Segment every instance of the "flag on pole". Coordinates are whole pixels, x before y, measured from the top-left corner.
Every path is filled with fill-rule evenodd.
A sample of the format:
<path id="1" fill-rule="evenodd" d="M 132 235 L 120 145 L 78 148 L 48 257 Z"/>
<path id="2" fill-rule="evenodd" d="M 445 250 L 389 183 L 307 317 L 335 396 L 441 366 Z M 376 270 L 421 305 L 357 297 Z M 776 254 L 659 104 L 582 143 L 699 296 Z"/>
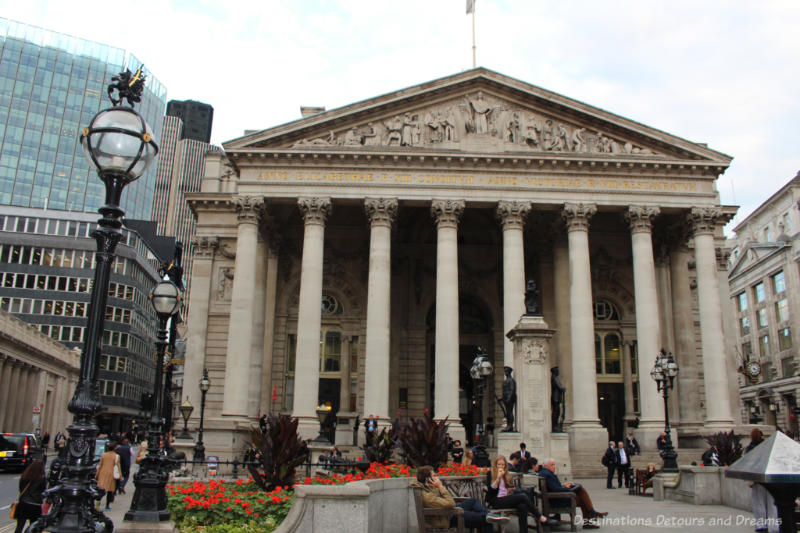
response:
<path id="1" fill-rule="evenodd" d="M 469 14 L 474 12 L 474 6 L 475 0 L 466 0 L 466 14 Z"/>

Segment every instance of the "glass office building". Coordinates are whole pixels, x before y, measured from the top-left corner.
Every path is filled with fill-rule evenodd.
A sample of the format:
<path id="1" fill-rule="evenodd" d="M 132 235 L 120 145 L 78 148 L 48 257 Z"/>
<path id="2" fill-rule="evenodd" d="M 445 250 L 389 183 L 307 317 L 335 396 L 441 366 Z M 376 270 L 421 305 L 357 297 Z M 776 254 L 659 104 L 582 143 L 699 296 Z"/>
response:
<path id="1" fill-rule="evenodd" d="M 128 67 L 133 71 L 142 63 L 124 50 L 0 18 L 0 205 L 75 211 L 96 211 L 104 200 L 104 186 L 85 160 L 78 138 L 81 129 L 87 126 L 98 111 L 111 105 L 107 98 L 106 89 L 113 76 Z M 156 164 L 139 179 L 125 188 L 122 199 L 122 208 L 130 219 L 151 219 L 155 182 Z M 150 72 L 146 72 L 147 80 L 142 100 L 136 108 L 151 127 L 157 143 L 160 138 L 166 102 L 166 89 Z"/>

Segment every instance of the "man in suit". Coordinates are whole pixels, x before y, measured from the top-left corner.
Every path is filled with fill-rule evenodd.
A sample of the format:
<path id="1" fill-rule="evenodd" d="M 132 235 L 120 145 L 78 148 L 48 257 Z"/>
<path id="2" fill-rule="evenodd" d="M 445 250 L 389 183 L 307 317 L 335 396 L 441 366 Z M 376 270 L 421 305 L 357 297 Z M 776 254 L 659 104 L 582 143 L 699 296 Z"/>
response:
<path id="1" fill-rule="evenodd" d="M 613 441 L 609 441 L 609 446 L 606 450 L 602 460 L 602 464 L 607 467 L 608 471 L 607 480 L 607 489 L 614 489 L 613 482 L 613 478 L 617 464 L 616 444 Z"/>
<path id="2" fill-rule="evenodd" d="M 527 460 L 531 458 L 531 456 L 530 452 L 526 450 L 526 445 L 523 441 L 520 445 L 519 454 L 520 452 L 520 459 L 523 461 Z"/>
<path id="3" fill-rule="evenodd" d="M 562 484 L 555 473 L 556 469 L 556 464 L 554 459 L 550 458 L 545 460 L 539 475 L 545 479 L 546 486 L 548 493 L 567 492 L 572 492 L 576 494 L 576 503 L 581 508 L 584 519 L 583 529 L 595 529 L 600 527 L 597 524 L 590 521 L 594 519 L 605 517 L 608 513 L 596 511 L 588 493 L 582 486 L 569 482 Z M 565 498 L 563 501 L 553 500 L 553 505 L 558 506 L 562 504 L 566 505 L 568 502 Z"/>
<path id="4" fill-rule="evenodd" d="M 624 480 L 625 487 L 629 489 L 630 482 L 629 478 L 630 464 L 630 457 L 626 452 L 624 442 L 620 441 L 616 452 L 618 475 L 618 487 L 621 488 Z"/>

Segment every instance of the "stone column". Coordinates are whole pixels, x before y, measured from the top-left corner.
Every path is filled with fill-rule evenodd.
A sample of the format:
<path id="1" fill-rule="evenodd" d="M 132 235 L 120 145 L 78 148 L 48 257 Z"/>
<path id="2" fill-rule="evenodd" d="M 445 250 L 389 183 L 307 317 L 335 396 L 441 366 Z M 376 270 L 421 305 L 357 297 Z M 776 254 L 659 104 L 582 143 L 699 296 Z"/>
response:
<path id="1" fill-rule="evenodd" d="M 708 208 L 693 208 L 689 216 L 694 235 L 696 268 L 701 337 L 706 414 L 705 427 L 711 429 L 729 429 L 733 424 L 732 412 L 728 392 L 728 377 L 725 358 L 722 319 L 722 313 L 716 269 L 716 256 L 714 242 L 714 234 L 718 221 L 722 221 L 724 216 L 720 209 L 713 207 Z"/>
<path id="2" fill-rule="evenodd" d="M 660 397 L 654 380 L 646 378 L 661 347 L 660 314 L 655 274 L 654 259 L 652 247 L 652 221 L 660 212 L 658 207 L 631 206 L 624 215 L 630 226 L 632 241 L 636 329 L 638 347 L 639 391 L 640 420 L 639 431 L 644 432 L 650 431 L 656 435 L 663 429 L 664 423 L 663 401 Z M 642 433 L 647 443 L 652 435 Z"/>
<path id="3" fill-rule="evenodd" d="M 265 292 L 265 310 L 264 314 L 265 320 L 263 338 L 263 348 L 261 396 L 260 409 L 262 413 L 267 413 L 273 410 L 272 399 L 272 374 L 275 318 L 277 295 L 277 276 L 279 256 L 277 242 L 277 236 L 273 235 L 269 237 L 269 244 L 267 252 Z"/>
<path id="4" fill-rule="evenodd" d="M 570 282 L 569 255 L 566 236 L 562 235 L 555 239 L 553 251 L 554 277 L 554 292 L 556 323 L 556 332 L 554 338 L 555 345 L 558 356 L 557 363 L 559 367 L 562 382 L 568 384 L 566 392 L 565 428 L 571 424 L 573 417 L 572 413 L 573 399 L 571 351 L 570 338 Z"/>
<path id="5" fill-rule="evenodd" d="M 28 364 L 24 363 L 20 367 L 20 371 L 18 379 L 13 382 L 19 387 L 16 394 L 17 400 L 14 409 L 13 428 L 21 428 L 14 431 L 26 431 L 30 424 L 30 417 L 32 406 L 30 403 L 30 394 L 32 369 Z"/>
<path id="6" fill-rule="evenodd" d="M 502 223 L 503 233 L 503 302 L 504 366 L 514 367 L 513 342 L 507 335 L 516 325 L 520 318 L 525 312 L 525 270 L 523 232 L 524 222 L 531 208 L 530 202 L 500 201 L 497 207 L 496 214 Z"/>
<path id="7" fill-rule="evenodd" d="M 624 419 L 626 423 L 631 420 L 635 420 L 636 416 L 634 411 L 633 394 L 632 363 L 631 365 L 632 351 L 632 341 L 627 339 L 623 339 L 622 348 L 623 346 L 622 360 L 623 380 L 625 403 L 625 412 Z"/>
<path id="8" fill-rule="evenodd" d="M 238 212 L 238 222 L 235 267 L 230 309 L 230 318 L 226 356 L 224 391 L 222 411 L 223 416 L 247 417 L 250 394 L 250 363 L 252 346 L 254 301 L 256 274 L 258 235 L 258 219 L 263 207 L 263 199 L 244 196 L 236 198 L 236 208 Z"/>
<path id="9" fill-rule="evenodd" d="M 255 271 L 254 290 L 251 295 L 253 311 L 251 317 L 252 327 L 250 357 L 248 364 L 249 370 L 249 376 L 247 411 L 247 416 L 255 418 L 260 417 L 260 410 L 262 391 L 264 348 L 264 340 L 266 301 L 267 251 L 269 245 L 264 238 L 258 238 L 255 255 L 257 259 Z"/>
<path id="10" fill-rule="evenodd" d="M 459 220 L 465 207 L 464 200 L 436 200 L 432 202 L 431 213 L 437 223 L 437 258 L 435 340 L 435 379 L 434 412 L 437 419 L 449 418 L 451 435 L 453 439 L 465 440 L 464 430 L 460 423 L 459 402 L 459 309 L 457 229 Z"/>
<path id="11" fill-rule="evenodd" d="M 182 395 L 182 401 L 188 397 L 194 408 L 192 420 L 199 421 L 200 413 L 201 394 L 199 384 L 205 366 L 206 344 L 213 272 L 213 265 L 214 255 L 219 245 L 218 237 L 196 236 L 193 242 L 193 254 L 190 293 L 190 303 L 187 321 L 187 347 L 184 368 Z M 60 387 L 66 387 L 66 381 L 60 383 Z"/>
<path id="12" fill-rule="evenodd" d="M 8 420 L 10 387 L 11 373 L 13 362 L 10 358 L 4 356 L 0 362 L 0 429 L 8 427 L 5 420 Z"/>
<path id="13" fill-rule="evenodd" d="M 316 414 L 319 384 L 321 309 L 323 274 L 323 257 L 325 221 L 331 210 L 332 205 L 330 198 L 310 197 L 298 198 L 298 205 L 304 217 L 304 235 L 301 268 L 294 393 L 293 416 L 299 418 L 299 431 L 301 438 L 312 438 L 318 434 L 319 424 Z"/>
<path id="14" fill-rule="evenodd" d="M 365 209 L 370 222 L 370 241 L 367 310 L 366 333 L 365 386 L 364 400 L 369 409 L 379 420 L 388 422 L 391 418 L 389 408 L 390 330 L 391 252 L 391 225 L 397 213 L 398 203 L 395 198 L 366 198 Z"/>
<path id="15" fill-rule="evenodd" d="M 583 425 L 593 427 L 599 427 L 595 362 L 591 272 L 588 235 L 589 220 L 597 211 L 595 204 L 568 204 L 563 205 L 562 215 L 566 222 L 568 234 L 569 260 L 570 337 L 572 368 L 573 408 L 573 425 Z"/>
<path id="16" fill-rule="evenodd" d="M 342 344 L 342 355 L 340 367 L 341 372 L 340 397 L 340 413 L 349 413 L 350 411 L 349 407 L 351 371 L 350 360 L 351 359 L 350 354 L 352 343 L 352 336 L 344 336 Z"/>
<path id="17" fill-rule="evenodd" d="M 682 238 L 680 243 L 670 252 L 670 269 L 675 347 L 674 355 L 679 368 L 679 372 L 677 380 L 679 388 L 684 392 L 678 398 L 679 405 L 678 410 L 682 428 L 692 426 L 698 429 L 702 426 L 700 402 L 700 385 L 699 370 L 697 364 L 691 290 L 688 264 L 691 256 L 685 242 Z"/>

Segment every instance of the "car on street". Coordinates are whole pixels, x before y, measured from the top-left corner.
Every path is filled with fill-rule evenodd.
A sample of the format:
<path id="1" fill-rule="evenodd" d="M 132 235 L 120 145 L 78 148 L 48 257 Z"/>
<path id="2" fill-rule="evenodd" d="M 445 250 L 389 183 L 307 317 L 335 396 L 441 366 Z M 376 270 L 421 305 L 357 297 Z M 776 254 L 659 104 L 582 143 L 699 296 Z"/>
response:
<path id="1" fill-rule="evenodd" d="M 35 460 L 41 460 L 46 463 L 46 457 L 44 449 L 39 442 L 35 434 L 29 433 L 0 433 L 0 469 L 4 470 L 11 469 L 23 470 Z"/>

